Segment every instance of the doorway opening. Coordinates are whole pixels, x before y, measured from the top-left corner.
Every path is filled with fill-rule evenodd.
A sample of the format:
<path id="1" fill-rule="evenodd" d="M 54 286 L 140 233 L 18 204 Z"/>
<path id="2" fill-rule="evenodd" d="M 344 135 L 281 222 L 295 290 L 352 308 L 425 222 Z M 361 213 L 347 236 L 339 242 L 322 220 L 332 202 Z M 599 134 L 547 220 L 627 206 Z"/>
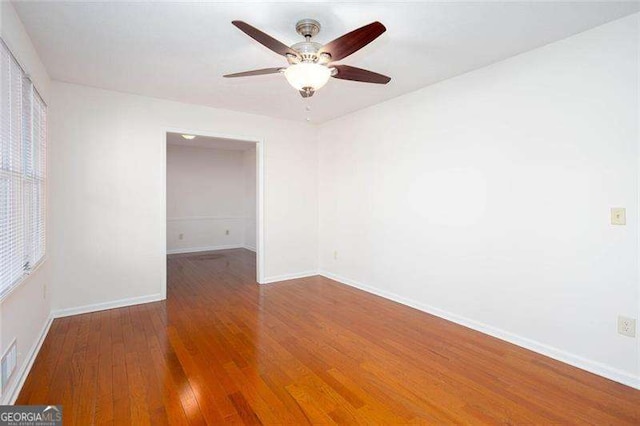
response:
<path id="1" fill-rule="evenodd" d="M 263 146 L 260 140 L 223 136 L 205 132 L 170 129 L 165 132 L 164 150 L 165 154 L 166 256 L 182 256 L 206 260 L 221 259 L 227 256 L 255 257 L 255 275 L 249 278 L 260 284 L 263 280 L 263 237 L 262 217 L 263 183 Z M 166 278 L 163 291 L 166 298 Z"/>

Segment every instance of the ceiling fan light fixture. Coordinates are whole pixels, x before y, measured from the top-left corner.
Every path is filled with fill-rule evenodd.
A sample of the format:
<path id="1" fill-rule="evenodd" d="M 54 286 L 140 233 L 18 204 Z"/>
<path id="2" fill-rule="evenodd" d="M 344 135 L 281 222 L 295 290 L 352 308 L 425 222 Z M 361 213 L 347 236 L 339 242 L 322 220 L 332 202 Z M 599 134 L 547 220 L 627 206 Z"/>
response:
<path id="1" fill-rule="evenodd" d="M 325 85 L 331 76 L 331 70 L 326 66 L 315 63 L 305 62 L 301 62 L 290 66 L 285 70 L 284 74 L 289 84 L 299 91 L 304 90 L 309 88 L 316 91 Z"/>
<path id="2" fill-rule="evenodd" d="M 312 19 L 301 19 L 296 25 L 296 31 L 304 37 L 304 41 L 288 46 L 256 28 L 242 21 L 231 21 L 234 25 L 250 37 L 277 54 L 285 57 L 290 66 L 286 69 L 277 67 L 259 69 L 223 75 L 227 78 L 243 77 L 283 73 L 290 85 L 296 89 L 303 98 L 309 98 L 319 89 L 323 87 L 331 77 L 338 79 L 380 84 L 388 84 L 391 78 L 368 70 L 346 65 L 334 65 L 333 62 L 341 60 L 361 49 L 379 37 L 386 29 L 382 23 L 376 21 L 345 34 L 326 44 L 322 45 L 312 40 L 315 35 L 320 31 L 320 23 Z"/>

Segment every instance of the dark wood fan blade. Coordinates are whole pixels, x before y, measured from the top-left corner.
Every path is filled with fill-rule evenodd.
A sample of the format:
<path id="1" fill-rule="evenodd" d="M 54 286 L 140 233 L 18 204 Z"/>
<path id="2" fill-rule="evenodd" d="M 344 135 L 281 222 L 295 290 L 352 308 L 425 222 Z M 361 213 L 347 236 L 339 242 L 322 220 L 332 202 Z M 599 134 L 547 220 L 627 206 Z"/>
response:
<path id="1" fill-rule="evenodd" d="M 376 21 L 344 35 L 332 41 L 321 48 L 319 52 L 320 54 L 327 53 L 331 55 L 331 61 L 338 61 L 354 53 L 370 43 L 387 30 L 382 23 Z"/>
<path id="2" fill-rule="evenodd" d="M 252 38 L 271 50 L 283 56 L 289 54 L 297 57 L 298 53 L 283 43 L 252 26 L 242 21 L 238 21 L 236 20 L 231 23 Z"/>
<path id="3" fill-rule="evenodd" d="M 363 69 L 346 65 L 335 65 L 332 67 L 336 68 L 337 72 L 333 77 L 339 79 L 349 80 L 363 82 L 379 84 L 387 84 L 391 79 L 390 77 L 377 73 Z"/>
<path id="4" fill-rule="evenodd" d="M 227 78 L 238 77 L 243 77 L 270 74 L 278 73 L 284 68 L 280 67 L 275 68 L 268 68 L 249 71 L 229 74 L 223 76 Z"/>

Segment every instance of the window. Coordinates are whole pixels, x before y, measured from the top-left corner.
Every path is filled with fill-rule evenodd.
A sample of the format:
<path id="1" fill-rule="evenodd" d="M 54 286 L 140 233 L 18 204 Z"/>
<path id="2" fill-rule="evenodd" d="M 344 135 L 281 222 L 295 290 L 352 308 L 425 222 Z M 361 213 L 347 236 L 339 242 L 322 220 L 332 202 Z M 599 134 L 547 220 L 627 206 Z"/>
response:
<path id="1" fill-rule="evenodd" d="M 6 294 L 26 276 L 44 258 L 45 248 L 46 118 L 46 106 L 38 94 L 32 83 L 4 43 L 0 39 L 0 298 Z"/>

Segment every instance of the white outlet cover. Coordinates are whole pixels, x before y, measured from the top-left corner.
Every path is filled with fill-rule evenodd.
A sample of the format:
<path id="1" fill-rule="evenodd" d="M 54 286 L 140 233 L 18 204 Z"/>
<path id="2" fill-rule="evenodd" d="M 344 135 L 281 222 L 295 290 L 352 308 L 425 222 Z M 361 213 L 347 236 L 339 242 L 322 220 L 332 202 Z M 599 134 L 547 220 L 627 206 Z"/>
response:
<path id="1" fill-rule="evenodd" d="M 636 319 L 632 318 L 620 316 L 618 318 L 618 333 L 625 336 L 631 337 L 635 337 L 636 333 Z"/>
<path id="2" fill-rule="evenodd" d="M 611 224 L 614 225 L 626 225 L 626 208 L 611 208 Z"/>

